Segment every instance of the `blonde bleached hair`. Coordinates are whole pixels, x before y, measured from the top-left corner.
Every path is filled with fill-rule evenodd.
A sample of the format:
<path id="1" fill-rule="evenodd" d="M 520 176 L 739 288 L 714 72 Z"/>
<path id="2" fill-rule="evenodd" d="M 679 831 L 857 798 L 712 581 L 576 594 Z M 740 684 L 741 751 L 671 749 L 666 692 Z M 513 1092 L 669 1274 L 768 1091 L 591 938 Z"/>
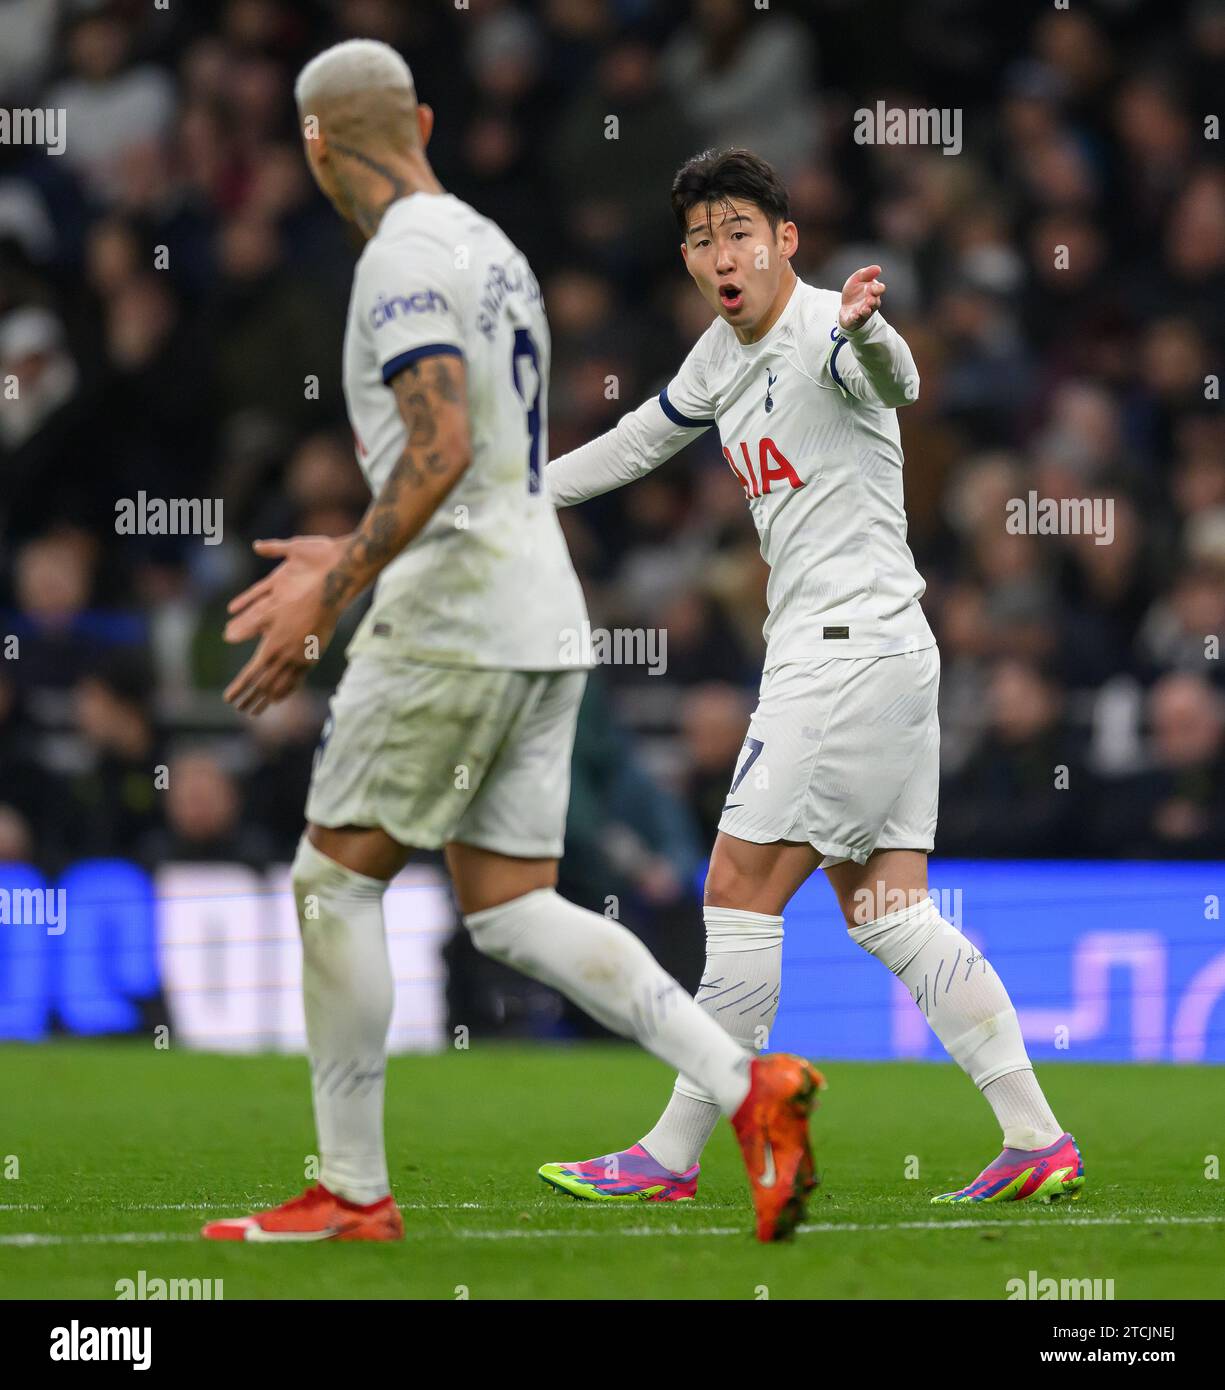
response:
<path id="1" fill-rule="evenodd" d="M 304 112 L 317 106 L 376 91 L 399 90 L 415 97 L 415 85 L 410 68 L 402 56 L 388 44 L 373 39 L 351 39 L 328 48 L 310 60 L 302 69 L 295 84 L 295 97 L 300 111 Z"/>

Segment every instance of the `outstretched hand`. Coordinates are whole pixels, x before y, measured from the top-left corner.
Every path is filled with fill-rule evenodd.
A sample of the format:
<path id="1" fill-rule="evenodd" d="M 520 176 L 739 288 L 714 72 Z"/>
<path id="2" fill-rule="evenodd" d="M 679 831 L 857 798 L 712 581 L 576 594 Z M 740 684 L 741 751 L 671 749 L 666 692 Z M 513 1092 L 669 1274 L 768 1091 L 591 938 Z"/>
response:
<path id="1" fill-rule="evenodd" d="M 260 640 L 254 654 L 224 692 L 224 698 L 239 710 L 257 716 L 270 704 L 283 700 L 299 686 L 332 637 L 338 616 L 323 602 L 327 577 L 345 550 L 345 540 L 319 536 L 253 542 L 253 550 L 262 557 L 283 559 L 276 569 L 230 601 L 227 611 L 232 615 L 223 633 L 227 643 L 241 643 L 259 635 Z"/>
<path id="2" fill-rule="evenodd" d="M 839 325 L 846 330 L 853 331 L 863 325 L 880 307 L 886 286 L 878 279 L 882 268 L 878 265 L 871 265 L 854 272 L 847 280 L 842 291 L 842 302 L 839 314 Z"/>

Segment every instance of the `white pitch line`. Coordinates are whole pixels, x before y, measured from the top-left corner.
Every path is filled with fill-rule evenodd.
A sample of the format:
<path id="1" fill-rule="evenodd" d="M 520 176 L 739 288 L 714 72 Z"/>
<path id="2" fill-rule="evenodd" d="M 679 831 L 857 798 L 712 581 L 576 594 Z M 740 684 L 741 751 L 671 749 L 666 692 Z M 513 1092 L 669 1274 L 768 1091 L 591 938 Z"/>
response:
<path id="1" fill-rule="evenodd" d="M 233 1211 L 243 1203 L 186 1202 L 182 1203 L 106 1203 L 106 1209 L 130 1212 L 146 1212 L 202 1210 L 207 1211 Z M 398 1208 L 403 1211 L 416 1210 L 448 1210 L 483 1209 L 483 1204 L 467 1202 L 450 1204 L 446 1203 L 397 1203 Z M 41 1207 L 32 1207 L 27 1209 L 40 1210 L 46 1209 Z"/>
<path id="2" fill-rule="evenodd" d="M 104 1203 L 104 1209 L 108 1211 L 139 1212 L 202 1211 L 235 1211 L 242 1203 L 181 1202 L 177 1203 Z M 400 1211 L 467 1210 L 483 1210 L 485 1204 L 470 1202 L 452 1204 L 440 1203 L 397 1203 Z M 40 1211 L 51 1210 L 45 1204 L 0 1204 L 0 1212 L 13 1211 Z M 255 1205 L 258 1199 L 251 1199 Z"/>
<path id="3" fill-rule="evenodd" d="M 200 1239 L 195 1233 L 139 1232 L 121 1233 L 85 1233 L 70 1235 L 61 1235 L 42 1233 L 21 1233 L 0 1236 L 0 1246 L 23 1247 L 80 1244 L 126 1244 L 152 1242 L 171 1242 Z"/>
<path id="4" fill-rule="evenodd" d="M 1020 1227 L 1092 1227 L 1225 1225 L 1225 1217 L 1195 1216 L 1020 1218 L 997 1223 L 966 1219 L 885 1223 L 830 1222 L 801 1224 L 799 1234 L 838 1233 L 880 1233 L 901 1230 L 1004 1230 Z M 693 1237 L 745 1237 L 751 1232 L 747 1224 L 742 1226 L 687 1229 L 679 1226 L 633 1227 L 605 1230 L 590 1227 L 567 1230 L 554 1229 L 540 1230 L 517 1228 L 483 1231 L 409 1232 L 410 1242 L 416 1235 L 454 1239 L 565 1239 L 615 1236 L 633 1238 L 688 1236 Z M 198 1240 L 196 1233 L 160 1232 L 66 1234 L 28 1233 L 0 1235 L 0 1246 L 23 1247 L 80 1244 L 119 1244 Z"/>
<path id="5" fill-rule="evenodd" d="M 857 1233 L 876 1233 L 900 1230 L 928 1231 L 941 1230 L 1001 1230 L 1024 1227 L 1183 1225 L 1225 1225 L 1225 1216 L 1154 1217 L 1141 1218 L 1119 1217 L 1083 1217 L 1017 1218 L 999 1222 L 987 1222 L 970 1219 L 937 1220 L 885 1223 L 830 1222 L 801 1224 L 797 1229 L 799 1234 L 852 1232 Z M 678 1236 L 705 1236 L 720 1237 L 746 1234 L 748 1226 L 688 1229 L 677 1226 L 657 1227 L 632 1227 L 608 1231 L 585 1228 L 571 1231 L 518 1229 L 485 1231 L 473 1230 L 452 1232 L 454 1238 L 467 1239 L 562 1238 L 611 1235 L 629 1237 Z"/>

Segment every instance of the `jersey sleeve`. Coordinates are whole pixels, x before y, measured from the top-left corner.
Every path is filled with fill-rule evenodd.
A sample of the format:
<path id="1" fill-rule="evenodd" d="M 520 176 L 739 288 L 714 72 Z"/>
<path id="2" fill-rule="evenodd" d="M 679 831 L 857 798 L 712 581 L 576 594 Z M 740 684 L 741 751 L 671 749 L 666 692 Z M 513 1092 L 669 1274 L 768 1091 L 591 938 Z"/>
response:
<path id="1" fill-rule="evenodd" d="M 693 348 L 670 383 L 661 391 L 657 401 L 670 422 L 679 428 L 705 430 L 715 424 L 715 411 L 705 383 L 706 339 L 706 334 Z"/>
<path id="2" fill-rule="evenodd" d="M 878 311 L 861 327 L 853 331 L 842 329 L 835 316 L 829 330 L 830 347 L 825 362 L 826 371 L 833 383 L 846 395 L 868 403 L 888 408 L 898 408 L 918 399 L 919 379 L 913 356 L 907 344 Z"/>
<path id="3" fill-rule="evenodd" d="M 704 390 L 698 344 L 673 379 L 658 395 L 622 417 L 611 431 L 549 463 L 545 476 L 550 497 L 556 507 L 568 506 L 603 494 L 648 474 L 715 424 L 713 407 Z"/>
<path id="4" fill-rule="evenodd" d="M 453 262 L 453 249 L 430 237 L 422 236 L 406 247 L 402 241 L 389 246 L 370 245 L 359 270 L 360 309 L 364 331 L 372 344 L 385 382 L 420 358 L 442 354 L 465 356 L 460 300 L 461 286 Z"/>

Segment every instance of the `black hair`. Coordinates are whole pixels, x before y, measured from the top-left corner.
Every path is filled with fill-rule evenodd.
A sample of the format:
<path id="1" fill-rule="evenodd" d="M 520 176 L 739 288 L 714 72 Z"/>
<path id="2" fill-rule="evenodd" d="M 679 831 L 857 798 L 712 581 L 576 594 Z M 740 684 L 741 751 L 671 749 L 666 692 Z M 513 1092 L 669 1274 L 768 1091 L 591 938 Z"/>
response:
<path id="1" fill-rule="evenodd" d="M 790 220 L 790 203 L 788 191 L 777 171 L 769 162 L 744 148 L 730 148 L 722 150 L 707 150 L 687 161 L 676 173 L 671 187 L 671 205 L 682 235 L 686 234 L 689 215 L 696 206 L 727 205 L 733 198 L 748 201 L 760 208 L 774 232 L 781 222 Z"/>

